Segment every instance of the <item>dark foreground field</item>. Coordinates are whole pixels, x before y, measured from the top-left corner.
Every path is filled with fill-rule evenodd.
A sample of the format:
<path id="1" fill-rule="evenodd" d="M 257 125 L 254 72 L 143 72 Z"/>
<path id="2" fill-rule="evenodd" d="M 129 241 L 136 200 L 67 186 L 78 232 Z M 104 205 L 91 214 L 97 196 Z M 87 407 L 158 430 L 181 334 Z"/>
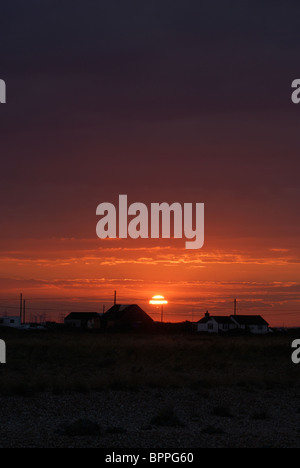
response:
<path id="1" fill-rule="evenodd" d="M 1 410 L 0 447 L 104 447 L 108 448 L 129 447 L 164 448 L 227 447 L 300 447 L 300 368 L 291 361 L 293 337 L 283 335 L 232 337 L 208 336 L 192 334 L 106 334 L 53 331 L 20 332 L 15 330 L 1 331 L 1 338 L 5 340 L 7 348 L 7 363 L 0 366 L 0 406 Z"/>

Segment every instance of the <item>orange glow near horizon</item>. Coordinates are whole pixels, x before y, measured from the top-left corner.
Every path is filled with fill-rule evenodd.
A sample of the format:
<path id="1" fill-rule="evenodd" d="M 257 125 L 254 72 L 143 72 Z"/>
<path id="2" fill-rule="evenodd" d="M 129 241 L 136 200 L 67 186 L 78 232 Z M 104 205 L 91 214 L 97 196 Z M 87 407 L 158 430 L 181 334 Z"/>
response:
<path id="1" fill-rule="evenodd" d="M 264 241 L 238 239 L 222 240 L 222 248 L 219 247 L 219 239 L 209 238 L 202 250 L 189 252 L 177 244 L 177 240 L 123 240 L 97 241 L 90 239 L 64 238 L 12 240 L 1 239 L 0 270 L 4 273 L 0 277 L 0 314 L 18 314 L 20 292 L 26 299 L 28 317 L 45 314 L 49 320 L 57 320 L 67 311 L 102 311 L 104 305 L 106 310 L 113 304 L 113 291 L 117 290 L 120 303 L 138 303 L 154 320 L 159 319 L 161 307 L 166 303 L 165 320 L 171 322 L 199 320 L 207 310 L 213 315 L 227 315 L 233 313 L 233 299 L 237 297 L 239 314 L 255 314 L 263 316 L 271 326 L 297 326 L 300 322 L 300 285 L 299 272 L 300 250 L 296 242 L 290 239 L 288 249 L 285 243 Z M 153 291 L 163 291 L 165 295 L 159 294 L 153 295 Z"/>

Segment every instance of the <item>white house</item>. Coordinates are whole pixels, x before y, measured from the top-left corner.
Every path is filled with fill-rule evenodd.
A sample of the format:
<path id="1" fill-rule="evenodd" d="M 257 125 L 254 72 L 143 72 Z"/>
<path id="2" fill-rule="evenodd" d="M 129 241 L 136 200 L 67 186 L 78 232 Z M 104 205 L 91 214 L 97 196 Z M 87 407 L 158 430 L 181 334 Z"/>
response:
<path id="1" fill-rule="evenodd" d="M 21 321 L 20 316 L 3 316 L 5 317 L 0 317 L 0 327 L 9 327 L 20 328 L 21 326 Z"/>
<path id="2" fill-rule="evenodd" d="M 265 334 L 269 332 L 269 328 L 268 324 L 261 316 L 257 315 L 240 315 L 222 316 L 210 315 L 207 311 L 203 318 L 197 322 L 197 332 L 218 333 L 225 333 L 231 330 L 238 329 L 255 334 Z"/>
<path id="3" fill-rule="evenodd" d="M 229 316 L 222 316 L 210 315 L 207 311 L 204 317 L 197 322 L 197 331 L 200 332 L 216 333 L 225 332 L 233 328 L 236 328 L 235 324 L 232 321 Z"/>
<path id="4" fill-rule="evenodd" d="M 259 315 L 231 315 L 230 317 L 235 324 L 238 329 L 247 330 L 252 333 L 255 334 L 264 334 L 268 333 L 269 329 L 268 323 Z"/>

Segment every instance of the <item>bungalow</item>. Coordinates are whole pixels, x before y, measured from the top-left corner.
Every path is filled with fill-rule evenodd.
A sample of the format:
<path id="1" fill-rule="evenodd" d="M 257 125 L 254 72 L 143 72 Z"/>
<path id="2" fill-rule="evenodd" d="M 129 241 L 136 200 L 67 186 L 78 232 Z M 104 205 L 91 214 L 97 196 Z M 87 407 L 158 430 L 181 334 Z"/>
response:
<path id="1" fill-rule="evenodd" d="M 207 311 L 204 317 L 197 322 L 197 332 L 218 333 L 225 333 L 231 330 L 242 330 L 254 334 L 265 334 L 269 332 L 269 328 L 268 324 L 261 316 L 257 315 L 238 315 L 222 316 L 210 315 Z"/>
<path id="2" fill-rule="evenodd" d="M 254 334 L 264 334 L 268 333 L 269 329 L 268 323 L 259 315 L 231 315 L 230 317 L 233 322 L 235 323 L 237 328 L 240 329 L 248 331 Z"/>
<path id="3" fill-rule="evenodd" d="M 71 312 L 69 315 L 64 318 L 64 324 L 67 326 L 75 328 L 86 329 L 90 329 L 99 328 L 100 326 L 100 314 L 95 312 Z"/>
<path id="4" fill-rule="evenodd" d="M 197 322 L 197 331 L 199 332 L 218 333 L 225 332 L 233 328 L 236 328 L 230 317 L 226 316 L 222 316 L 210 315 L 207 311 L 204 317 Z"/>

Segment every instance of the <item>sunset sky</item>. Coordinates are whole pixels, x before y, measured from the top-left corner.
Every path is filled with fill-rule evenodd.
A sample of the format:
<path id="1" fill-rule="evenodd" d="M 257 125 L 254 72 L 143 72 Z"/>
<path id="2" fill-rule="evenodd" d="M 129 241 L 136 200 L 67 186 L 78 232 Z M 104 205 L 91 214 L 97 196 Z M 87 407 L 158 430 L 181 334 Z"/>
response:
<path id="1" fill-rule="evenodd" d="M 199 320 L 207 309 L 211 314 L 226 315 L 233 313 L 233 299 L 237 298 L 237 311 L 242 314 L 260 314 L 273 326 L 300 326 L 300 232 L 299 139 L 300 107 L 291 102 L 291 82 L 299 77 L 300 30 L 299 25 L 300 4 L 294 1 L 165 1 L 31 1 L 14 0 L 1 5 L 0 28 L 0 78 L 7 82 L 7 104 L 0 104 L 0 147 L 1 161 L 0 184 L 0 314 L 17 314 L 20 292 L 26 300 L 27 315 L 33 319 L 44 314 L 48 320 L 59 319 L 69 311 L 100 311 L 112 305 L 114 289 L 119 303 L 137 303 L 157 321 L 161 312 L 148 302 L 153 295 L 162 294 L 169 302 L 163 315 L 167 321 Z M 99 239 L 96 235 L 96 206 L 102 202 L 117 203 L 119 194 L 127 194 L 129 202 L 205 203 L 205 243 L 201 250 L 186 250 L 181 239 Z"/>

